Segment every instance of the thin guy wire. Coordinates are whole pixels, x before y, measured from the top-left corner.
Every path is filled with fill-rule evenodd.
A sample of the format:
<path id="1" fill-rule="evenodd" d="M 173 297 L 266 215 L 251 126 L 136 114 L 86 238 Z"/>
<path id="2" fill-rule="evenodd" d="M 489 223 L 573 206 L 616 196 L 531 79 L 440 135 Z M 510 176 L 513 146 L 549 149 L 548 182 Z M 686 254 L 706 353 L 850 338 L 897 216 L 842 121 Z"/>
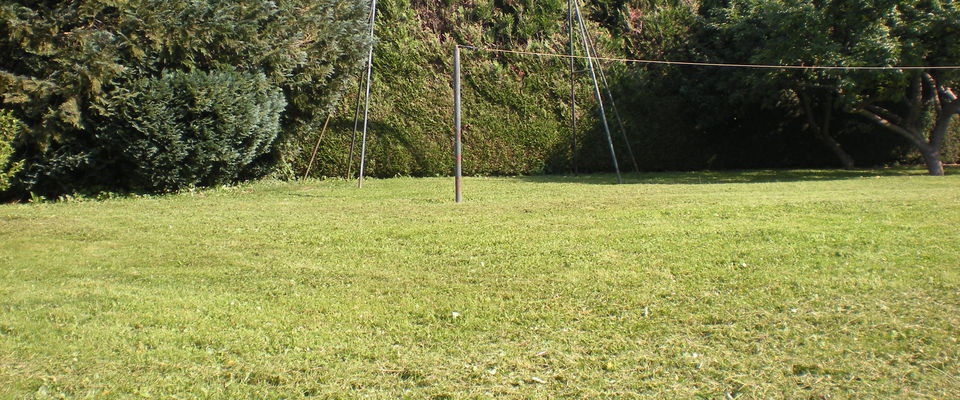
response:
<path id="1" fill-rule="evenodd" d="M 598 69 L 600 77 L 605 89 L 612 110 L 619 127 L 621 135 L 628 152 L 628 155 L 634 167 L 635 173 L 640 174 L 639 164 L 638 163 L 629 140 L 627 136 L 625 128 L 617 107 L 603 68 L 601 65 L 598 65 Z M 598 54 L 595 42 L 587 31 L 587 41 L 593 50 L 594 55 Z"/>
<path id="2" fill-rule="evenodd" d="M 579 6 L 579 0 L 573 0 L 574 8 L 579 25 L 587 62 L 592 79 L 596 98 L 601 119 L 603 123 L 604 132 L 608 143 L 614 169 L 616 173 L 617 180 L 617 184 L 622 184 L 622 179 L 606 115 L 603 102 L 602 96 L 600 92 L 590 47 L 586 31 L 586 27 Z"/>

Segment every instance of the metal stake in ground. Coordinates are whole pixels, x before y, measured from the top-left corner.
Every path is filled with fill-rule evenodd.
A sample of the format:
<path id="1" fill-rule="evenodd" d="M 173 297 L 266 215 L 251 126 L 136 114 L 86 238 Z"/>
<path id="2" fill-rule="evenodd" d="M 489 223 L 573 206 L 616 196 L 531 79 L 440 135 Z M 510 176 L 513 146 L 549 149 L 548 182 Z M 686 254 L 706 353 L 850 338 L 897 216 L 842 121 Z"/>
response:
<path id="1" fill-rule="evenodd" d="M 462 144 L 461 139 L 462 135 L 461 122 L 461 103 L 460 60 L 460 49 L 459 45 L 455 45 L 454 49 L 453 72 L 454 104 L 454 121 L 455 139 L 454 146 L 455 168 L 455 199 L 456 203 L 462 203 Z"/>
<path id="2" fill-rule="evenodd" d="M 352 164 L 354 160 L 355 148 L 358 130 L 359 130 L 359 120 L 361 108 L 361 98 L 364 88 L 363 81 L 365 76 L 361 73 L 358 77 L 357 84 L 356 107 L 354 123 L 354 127 L 352 132 L 350 145 L 346 167 L 346 172 L 345 179 L 352 179 Z"/>
<path id="3" fill-rule="evenodd" d="M 366 142 L 368 131 L 368 123 L 370 96 L 370 90 L 372 79 L 372 68 L 374 32 L 374 28 L 376 12 L 376 0 L 371 0 L 370 25 L 370 39 L 371 41 L 368 53 L 367 64 L 367 74 L 365 94 L 364 118 L 361 148 L 361 153 L 359 174 L 358 183 L 358 188 L 362 188 L 365 170 L 365 162 Z"/>
<path id="4" fill-rule="evenodd" d="M 309 162 L 303 177 L 304 181 L 308 177 L 322 141 L 333 113 L 331 112 L 327 117 L 322 128 L 321 133 L 313 150 L 312 155 Z"/>
<path id="5" fill-rule="evenodd" d="M 598 63 L 597 69 L 605 91 L 610 102 L 610 106 L 613 111 L 616 120 L 623 140 L 636 173 L 640 175 L 639 165 L 632 149 L 632 146 L 627 136 L 625 128 L 617 107 L 611 90 L 604 71 L 603 66 Z M 594 53 L 597 54 L 596 45 L 593 38 L 587 37 L 588 40 Z"/>
<path id="6" fill-rule="evenodd" d="M 574 0 L 574 4 L 577 18 L 578 19 L 587 61 L 593 83 L 595 95 L 599 108 L 600 118 L 603 123 L 604 132 L 608 143 L 609 149 L 612 159 L 612 164 L 616 173 L 618 184 L 622 183 L 621 175 L 617 159 L 604 108 L 603 101 L 598 82 L 590 47 L 587 41 L 586 27 L 581 14 L 578 1 Z"/>
<path id="7" fill-rule="evenodd" d="M 574 36 L 573 17 L 573 7 L 572 0 L 568 0 L 568 24 L 569 44 L 570 56 L 569 60 L 570 72 L 570 89 L 571 111 L 571 160 L 572 172 L 578 174 L 577 159 L 577 142 L 576 138 L 577 126 L 576 108 L 575 61 Z"/>

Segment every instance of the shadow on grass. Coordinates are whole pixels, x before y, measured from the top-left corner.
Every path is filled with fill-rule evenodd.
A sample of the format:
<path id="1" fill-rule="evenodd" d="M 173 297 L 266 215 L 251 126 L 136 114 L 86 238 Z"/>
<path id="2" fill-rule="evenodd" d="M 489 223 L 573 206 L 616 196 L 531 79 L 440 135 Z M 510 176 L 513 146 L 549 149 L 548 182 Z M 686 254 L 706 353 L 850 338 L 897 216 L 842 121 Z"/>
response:
<path id="1" fill-rule="evenodd" d="M 758 170 L 730 171 L 657 172 L 641 173 L 626 173 L 622 175 L 624 184 L 705 184 L 790 182 L 842 180 L 869 177 L 894 176 L 919 176 L 927 174 L 925 169 L 914 167 L 896 167 L 894 168 L 845 170 Z M 564 176 L 555 175 L 525 176 L 517 178 L 528 182 L 543 183 L 572 183 L 595 184 L 616 184 L 616 178 L 614 174 L 605 173 L 574 176 L 570 175 Z M 960 168 L 954 167 L 946 167 L 947 176 L 960 173 Z"/>

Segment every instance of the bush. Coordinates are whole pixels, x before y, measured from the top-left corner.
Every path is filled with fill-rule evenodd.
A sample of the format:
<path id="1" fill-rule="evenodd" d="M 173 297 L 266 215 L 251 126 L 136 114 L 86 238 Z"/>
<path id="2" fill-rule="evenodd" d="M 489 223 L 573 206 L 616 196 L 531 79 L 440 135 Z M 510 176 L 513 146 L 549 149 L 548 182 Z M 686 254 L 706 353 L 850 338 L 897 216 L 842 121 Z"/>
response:
<path id="1" fill-rule="evenodd" d="M 59 0 L 40 1 L 13 0 L 0 2 L 0 103 L 14 112 L 30 132 L 16 141 L 16 156 L 26 160 L 7 195 L 24 199 L 31 194 L 55 197 L 64 194 L 125 190 L 132 184 L 163 191 L 194 182 L 225 181 L 245 167 L 242 173 L 261 174 L 285 165 L 292 144 L 312 134 L 338 102 L 349 77 L 354 77 L 366 55 L 368 2 L 356 0 L 244 0 L 222 1 L 171 0 L 87 1 Z M 193 138 L 174 146 L 177 129 L 167 126 L 159 111 L 149 116 L 130 113 L 135 118 L 125 122 L 119 111 L 140 101 L 160 109 L 176 109 L 169 88 L 166 97 L 154 97 L 160 93 L 138 95 L 136 99 L 123 98 L 138 91 L 132 85 L 142 79 L 158 80 L 168 71 L 219 71 L 228 69 L 263 75 L 285 94 L 287 106 L 280 121 L 282 132 L 273 141 L 271 153 L 256 162 L 256 173 L 248 166 L 226 165 L 236 160 L 244 161 L 253 154 L 225 152 L 203 156 L 185 148 L 211 146 L 215 149 L 260 149 L 255 143 L 212 145 L 209 138 Z M 150 146 L 131 143 L 116 147 L 114 140 L 133 140 L 129 132 L 158 128 Z M 263 138 L 264 126 L 253 126 L 248 130 L 236 128 L 240 121 L 228 121 L 237 136 L 254 142 Z M 166 165 L 182 156 L 193 165 L 164 173 L 146 164 Z M 117 163 L 130 161 L 130 153 L 153 157 L 134 169 Z M 193 134 L 222 129 L 206 127 L 206 122 L 189 122 Z M 226 97 L 253 83 L 235 83 L 233 89 L 211 93 Z M 252 111 L 230 111 L 226 115 L 242 115 L 260 121 Z M 153 150 L 179 148 L 180 154 L 160 155 Z M 217 161 L 207 170 L 195 169 L 204 160 Z M 165 179 L 160 182 L 149 182 L 149 176 Z M 243 107 L 237 102 L 223 107 Z M 161 91 L 161 83 L 149 87 Z M 217 120 L 204 114 L 204 121 Z M 177 124 L 188 123 L 177 116 Z M 138 176 L 126 176 L 135 169 Z"/>
<path id="2" fill-rule="evenodd" d="M 22 130 L 23 125 L 19 120 L 13 117 L 12 113 L 8 110 L 0 110 L 0 192 L 7 190 L 10 186 L 10 180 L 22 167 L 24 161 L 10 162 L 14 152 L 12 143 Z"/>
<path id="3" fill-rule="evenodd" d="M 160 77 L 136 80 L 112 93 L 104 110 L 105 122 L 96 130 L 101 149 L 107 149 L 116 160 L 117 164 L 131 167 L 125 177 L 129 189 L 153 191 L 170 191 L 192 186 L 220 185 L 233 182 L 247 175 L 250 166 L 260 157 L 268 153 L 280 130 L 280 116 L 286 104 L 281 90 L 269 83 L 264 75 L 231 71 L 207 72 L 167 72 Z"/>

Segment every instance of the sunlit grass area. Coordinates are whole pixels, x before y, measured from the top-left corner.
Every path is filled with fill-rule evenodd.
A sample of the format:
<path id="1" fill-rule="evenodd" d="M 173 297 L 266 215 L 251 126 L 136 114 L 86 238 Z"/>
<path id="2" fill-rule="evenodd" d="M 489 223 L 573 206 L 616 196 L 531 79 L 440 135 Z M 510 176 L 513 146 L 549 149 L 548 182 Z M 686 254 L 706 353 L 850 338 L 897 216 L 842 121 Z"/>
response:
<path id="1" fill-rule="evenodd" d="M 613 186 L 613 176 L 466 178 L 464 204 L 453 204 L 451 178 L 368 180 L 361 191 L 346 181 L 268 182 L 158 197 L 0 206 L 0 397 L 298 398 L 305 396 L 353 398 L 627 398 L 642 397 L 848 398 L 960 398 L 960 175 L 929 178 L 916 169 L 876 171 L 772 171 L 645 174 Z"/>

